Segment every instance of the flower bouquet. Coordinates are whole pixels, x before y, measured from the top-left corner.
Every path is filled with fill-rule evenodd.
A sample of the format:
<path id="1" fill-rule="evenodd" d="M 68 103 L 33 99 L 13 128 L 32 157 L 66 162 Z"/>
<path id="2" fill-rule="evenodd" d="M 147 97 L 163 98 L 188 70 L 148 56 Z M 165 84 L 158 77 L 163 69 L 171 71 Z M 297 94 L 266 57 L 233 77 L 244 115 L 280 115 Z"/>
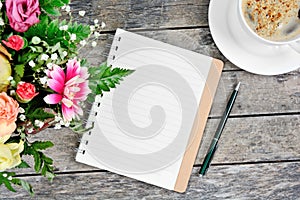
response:
<path id="1" fill-rule="evenodd" d="M 32 141 L 30 136 L 37 133 L 46 128 L 50 127 L 58 129 L 62 126 L 69 127 L 75 131 L 80 132 L 85 130 L 82 116 L 84 111 L 82 107 L 87 99 L 93 102 L 93 98 L 104 91 L 108 91 L 113 88 L 126 76 L 130 74 L 131 70 L 116 68 L 112 69 L 104 63 L 96 67 L 89 66 L 87 60 L 79 58 L 79 50 L 92 39 L 92 46 L 96 46 L 96 40 L 100 33 L 101 26 L 96 19 L 92 25 L 85 25 L 74 22 L 70 11 L 69 0 L 0 0 L 0 7 L 0 185 L 4 185 L 8 190 L 15 191 L 14 185 L 21 186 L 33 195 L 33 189 L 29 183 L 16 177 L 17 168 L 31 168 L 51 180 L 55 178 L 53 160 L 44 154 L 44 150 L 54 145 L 51 141 Z M 60 20 L 62 12 L 66 13 L 67 20 Z M 29 163 L 28 157 L 32 159 L 32 167 Z M 84 11 L 80 11 L 79 15 L 84 15 Z"/>

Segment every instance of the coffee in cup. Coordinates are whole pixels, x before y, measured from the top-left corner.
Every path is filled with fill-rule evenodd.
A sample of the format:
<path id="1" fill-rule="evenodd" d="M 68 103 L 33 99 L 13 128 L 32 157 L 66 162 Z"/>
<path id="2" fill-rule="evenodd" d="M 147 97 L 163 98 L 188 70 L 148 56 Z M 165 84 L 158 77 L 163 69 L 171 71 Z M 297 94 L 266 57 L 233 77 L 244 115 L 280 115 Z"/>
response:
<path id="1" fill-rule="evenodd" d="M 289 41 L 300 37 L 300 20 L 299 16 L 300 0 L 242 0 L 242 13 L 245 20 L 247 24 L 250 28 L 254 32 L 260 37 L 270 41 L 278 42 L 285 41 Z"/>

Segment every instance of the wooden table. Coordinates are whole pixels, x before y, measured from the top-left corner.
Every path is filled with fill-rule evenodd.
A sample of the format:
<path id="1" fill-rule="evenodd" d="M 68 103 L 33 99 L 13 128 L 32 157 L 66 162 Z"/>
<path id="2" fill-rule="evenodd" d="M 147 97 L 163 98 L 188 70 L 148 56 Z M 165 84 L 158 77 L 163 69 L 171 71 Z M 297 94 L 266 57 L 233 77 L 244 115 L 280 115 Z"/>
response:
<path id="1" fill-rule="evenodd" d="M 157 0 L 153 1 L 145 0 L 77 0 L 72 2 L 72 7 L 75 11 L 84 10 L 88 12 L 84 18 L 76 17 L 75 19 L 82 22 L 91 21 L 95 18 L 107 23 L 98 42 L 98 47 L 84 54 L 94 64 L 99 64 L 105 60 L 105 55 L 109 49 L 115 29 L 119 27 L 162 41 L 170 43 L 176 42 L 177 36 L 184 35 L 194 41 L 193 45 L 180 44 L 185 48 L 223 60 L 225 64 L 220 83 L 209 118 L 202 143 L 196 160 L 187 191 L 183 194 L 166 190 L 102 170 L 97 169 L 75 162 L 76 150 L 80 136 L 65 128 L 60 131 L 49 129 L 34 137 L 54 140 L 55 147 L 47 152 L 54 158 L 57 176 L 52 183 L 31 171 L 22 171 L 20 176 L 31 183 L 35 189 L 35 199 L 139 199 L 285 199 L 300 199 L 300 70 L 277 76 L 267 76 L 255 75 L 238 68 L 223 56 L 214 43 L 208 25 L 208 10 L 209 0 Z M 241 89 L 220 141 L 218 150 L 206 176 L 201 179 L 197 174 L 224 107 L 226 100 L 237 81 L 242 81 Z M 17 193 L 8 192 L 2 185 L 0 189 L 0 198 L 7 199 L 30 199 L 29 195 L 20 188 Z"/>

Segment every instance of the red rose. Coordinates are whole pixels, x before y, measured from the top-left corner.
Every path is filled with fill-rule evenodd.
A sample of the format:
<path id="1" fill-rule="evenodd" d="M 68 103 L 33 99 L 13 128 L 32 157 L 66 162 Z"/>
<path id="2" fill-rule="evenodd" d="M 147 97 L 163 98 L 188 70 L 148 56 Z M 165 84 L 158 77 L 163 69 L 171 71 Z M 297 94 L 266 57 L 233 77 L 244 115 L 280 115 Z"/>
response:
<path id="1" fill-rule="evenodd" d="M 18 51 L 23 48 L 24 44 L 24 41 L 22 37 L 17 35 L 14 35 L 10 36 L 7 40 L 9 41 L 2 40 L 3 43 L 8 47 L 17 51 Z"/>
<path id="2" fill-rule="evenodd" d="M 17 96 L 17 100 L 22 103 L 27 103 L 35 97 L 35 96 L 39 94 L 35 92 L 37 91 L 36 90 L 34 85 L 30 83 L 23 82 L 19 82 L 17 86 L 17 91 L 16 89 Z"/>

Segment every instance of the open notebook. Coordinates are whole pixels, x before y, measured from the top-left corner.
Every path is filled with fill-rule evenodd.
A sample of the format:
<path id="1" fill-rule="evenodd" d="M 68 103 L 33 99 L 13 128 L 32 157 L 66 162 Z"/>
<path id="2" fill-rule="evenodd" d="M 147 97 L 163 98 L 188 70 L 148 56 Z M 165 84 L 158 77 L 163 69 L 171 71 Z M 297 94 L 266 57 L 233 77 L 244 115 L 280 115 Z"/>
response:
<path id="1" fill-rule="evenodd" d="M 134 73 L 125 78 L 117 88 L 101 97 L 97 97 L 88 121 L 94 123 L 94 128 L 83 135 L 76 158 L 77 161 L 83 163 L 113 172 L 158 186 L 179 192 L 185 192 L 188 183 L 210 109 L 223 66 L 222 61 L 190 51 L 119 29 L 117 29 L 107 61 L 110 65 L 124 68 L 135 69 Z"/>

